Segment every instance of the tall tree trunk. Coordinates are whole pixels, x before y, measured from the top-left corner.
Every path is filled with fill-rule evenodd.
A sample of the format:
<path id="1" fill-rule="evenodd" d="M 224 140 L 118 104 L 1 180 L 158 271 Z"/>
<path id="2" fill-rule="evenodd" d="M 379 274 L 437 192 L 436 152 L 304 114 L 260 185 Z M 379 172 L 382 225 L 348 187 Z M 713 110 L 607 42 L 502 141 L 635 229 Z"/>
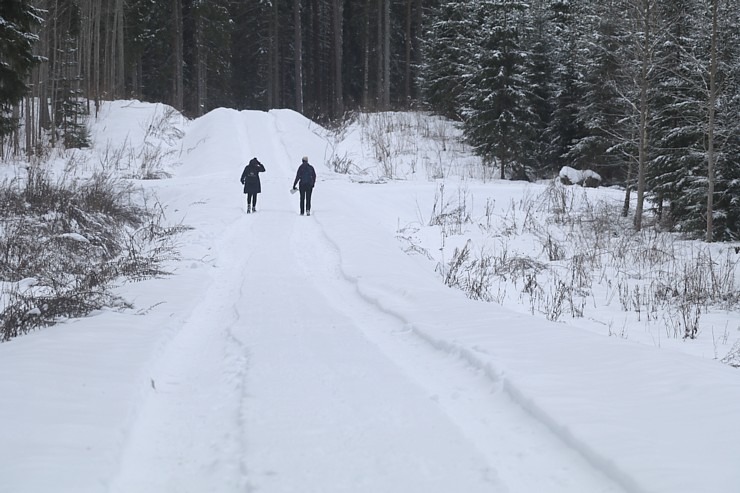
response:
<path id="1" fill-rule="evenodd" d="M 88 96 L 95 100 L 96 115 L 99 108 L 101 88 L 101 2 L 91 1 L 92 37 L 93 51 L 91 54 L 92 59 L 91 72 L 88 76 L 91 80 L 91 92 Z"/>
<path id="2" fill-rule="evenodd" d="M 370 14 L 373 0 L 367 0 L 365 6 L 365 13 L 363 55 L 363 74 L 362 97 L 362 105 L 363 109 L 368 109 L 370 100 L 369 91 L 369 77 L 370 55 Z"/>
<path id="3" fill-rule="evenodd" d="M 312 88 L 311 95 L 312 111 L 321 115 L 327 114 L 328 110 L 326 104 L 328 87 L 327 87 L 323 69 L 324 63 L 322 55 L 322 34 L 326 27 L 322 22 L 321 9 L 322 0 L 313 0 L 312 5 L 310 34 L 312 39 L 311 48 L 312 53 L 310 57 L 311 73 L 310 82 L 307 86 Z"/>
<path id="4" fill-rule="evenodd" d="M 711 243 L 714 239 L 713 214 L 713 202 L 715 186 L 715 158 L 714 145 L 715 119 L 717 92 L 716 78 L 717 66 L 718 0 L 712 0 L 712 23 L 711 44 L 710 65 L 709 76 L 710 82 L 708 106 L 707 165 L 707 178 L 708 182 L 707 199 L 706 236 L 706 241 Z"/>
<path id="5" fill-rule="evenodd" d="M 285 105 L 283 99 L 282 91 L 283 85 L 283 73 L 281 69 L 280 57 L 281 47 L 281 36 L 279 12 L 279 2 L 273 2 L 275 15 L 273 31 L 274 41 L 273 40 L 274 45 L 271 53 L 272 65 L 272 76 L 273 82 L 272 86 L 274 106 L 272 107 L 281 107 Z"/>
<path id="6" fill-rule="evenodd" d="M 411 96 L 411 88 L 412 46 L 412 30 L 413 4 L 415 0 L 406 0 L 405 51 L 405 65 L 404 104 L 408 106 L 410 104 Z"/>
<path id="7" fill-rule="evenodd" d="M 48 75 L 49 83 L 49 106 L 50 122 L 49 126 L 50 134 L 50 141 L 53 147 L 56 143 L 57 135 L 56 130 L 56 126 L 57 91 L 60 70 L 59 72 L 58 54 L 60 53 L 58 30 L 58 19 L 56 14 L 58 13 L 58 0 L 54 0 L 54 5 L 51 26 L 49 50 L 49 71 Z"/>
<path id="8" fill-rule="evenodd" d="M 123 0 L 117 0 L 116 5 L 116 16 L 118 20 L 117 25 L 117 42 L 116 46 L 117 54 L 115 68 L 115 78 L 116 96 L 121 98 L 126 97 L 125 92 L 125 67 L 124 48 L 125 44 L 124 31 L 124 4 Z M 182 25 L 181 8 L 178 15 L 179 17 L 180 26 Z M 182 59 L 182 48 L 180 44 L 180 55 Z M 183 108 L 181 102 L 179 109 Z"/>
<path id="9" fill-rule="evenodd" d="M 279 36 L 280 32 L 279 27 L 279 5 L 277 1 L 272 3 L 273 8 L 270 23 L 270 31 L 268 39 L 268 78 L 266 86 L 267 92 L 267 108 L 275 108 L 280 106 L 280 59 L 279 55 L 280 43 Z"/>
<path id="10" fill-rule="evenodd" d="M 84 79 L 84 91 L 83 93 L 86 97 L 86 107 L 89 115 L 90 109 L 90 100 L 87 96 L 92 93 L 91 80 L 91 74 L 92 34 L 91 29 L 92 25 L 91 12 L 91 2 L 87 0 L 80 1 L 80 8 L 81 18 L 79 39 L 80 49 L 78 67 Z"/>
<path id="11" fill-rule="evenodd" d="M 196 43 L 195 50 L 196 48 L 197 82 L 197 93 L 196 116 L 202 116 L 208 110 L 207 105 L 207 79 L 208 69 L 207 50 L 205 45 L 206 41 L 204 31 L 204 25 L 205 21 L 203 17 L 204 14 L 202 10 L 196 11 L 196 36 L 195 34 Z"/>
<path id="12" fill-rule="evenodd" d="M 376 56 L 377 69 L 376 70 L 376 88 L 375 109 L 380 110 L 384 109 L 382 106 L 384 100 L 383 91 L 384 86 L 383 69 L 384 66 L 383 61 L 383 37 L 384 33 L 383 28 L 383 7 L 386 0 L 378 0 L 377 19 L 377 33 Z"/>
<path id="13" fill-rule="evenodd" d="M 412 93 L 411 92 L 412 98 L 418 96 L 418 86 L 416 81 L 416 77 L 418 74 L 418 69 L 422 63 L 422 51 L 420 47 L 420 44 L 424 28 L 423 24 L 424 14 L 424 0 L 416 0 L 415 15 L 415 29 L 412 44 L 412 56 L 413 66 L 411 87 Z"/>
<path id="14" fill-rule="evenodd" d="M 390 109 L 390 60 L 391 56 L 390 51 L 390 47 L 391 29 L 390 24 L 391 0 L 384 0 L 383 29 L 384 34 L 383 45 L 383 79 L 384 83 L 383 92 L 383 109 L 388 110 Z"/>
<path id="15" fill-rule="evenodd" d="M 34 127 L 35 127 L 34 122 L 33 102 L 35 99 L 33 94 L 37 91 L 34 84 L 31 94 L 25 98 L 25 140 L 26 156 L 32 155 L 33 143 L 33 138 L 35 134 Z"/>
<path id="16" fill-rule="evenodd" d="M 51 125 L 51 116 L 49 110 L 50 71 L 50 63 L 48 58 L 38 68 L 38 77 L 39 81 L 38 85 L 39 113 L 38 119 L 39 123 L 38 129 L 37 141 L 41 141 L 43 131 L 49 129 Z M 49 30 L 42 30 L 40 38 L 41 53 L 47 53 L 50 46 L 50 34 Z"/>
<path id="17" fill-rule="evenodd" d="M 626 176 L 625 188 L 625 192 L 622 210 L 621 215 L 626 218 L 628 216 L 631 204 L 631 199 L 632 185 L 631 181 L 632 179 L 633 163 L 631 158 L 629 158 Z"/>
<path id="18" fill-rule="evenodd" d="M 184 59 L 183 50 L 183 31 L 182 0 L 171 0 L 173 18 L 172 37 L 171 41 L 173 50 L 172 63 L 172 106 L 179 111 L 183 110 L 184 97 L 183 76 Z"/>
<path id="19" fill-rule="evenodd" d="M 342 118 L 344 112 L 343 93 L 342 76 L 343 54 L 343 0 L 333 0 L 333 10 L 332 8 L 333 19 L 332 26 L 334 35 L 333 39 L 334 63 L 334 105 L 333 112 L 335 118 Z"/>
<path id="20" fill-rule="evenodd" d="M 638 159 L 638 173 L 636 206 L 633 224 L 635 230 L 640 231 L 642 227 L 642 219 L 644 206 L 648 144 L 649 95 L 649 87 L 648 72 L 651 61 L 651 7 L 651 0 L 642 0 L 643 30 L 644 30 L 641 57 L 639 112 Z"/>
<path id="21" fill-rule="evenodd" d="M 296 111 L 302 114 L 304 110 L 303 81 L 303 52 L 301 12 L 301 0 L 294 0 L 294 60 L 295 82 L 295 107 Z"/>
<path id="22" fill-rule="evenodd" d="M 12 133 L 11 137 L 12 139 L 12 152 L 13 156 L 18 156 L 20 149 L 20 131 L 16 128 Z M 13 118 L 16 122 L 20 120 L 20 108 L 23 101 L 19 101 L 15 104 L 13 104 L 12 112 Z"/>

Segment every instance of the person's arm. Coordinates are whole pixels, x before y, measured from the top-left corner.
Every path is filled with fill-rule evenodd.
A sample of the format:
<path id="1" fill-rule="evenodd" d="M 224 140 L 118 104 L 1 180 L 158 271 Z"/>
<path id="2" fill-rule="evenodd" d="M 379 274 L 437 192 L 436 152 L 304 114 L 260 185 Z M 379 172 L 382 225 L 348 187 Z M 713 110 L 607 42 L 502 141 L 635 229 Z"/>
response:
<path id="1" fill-rule="evenodd" d="M 297 184 L 299 180 L 300 174 L 300 167 L 299 167 L 293 184 L 293 188 L 295 189 Z"/>
<path id="2" fill-rule="evenodd" d="M 259 172 L 265 172 L 266 170 L 264 166 L 260 161 L 258 164 L 259 168 Z"/>
<path id="3" fill-rule="evenodd" d="M 315 186 L 316 180 L 316 175 L 315 168 L 311 167 L 312 182 L 312 186 Z"/>
<path id="4" fill-rule="evenodd" d="M 244 184 L 245 182 L 247 170 L 247 167 L 245 167 L 242 173 L 240 180 L 241 184 Z"/>

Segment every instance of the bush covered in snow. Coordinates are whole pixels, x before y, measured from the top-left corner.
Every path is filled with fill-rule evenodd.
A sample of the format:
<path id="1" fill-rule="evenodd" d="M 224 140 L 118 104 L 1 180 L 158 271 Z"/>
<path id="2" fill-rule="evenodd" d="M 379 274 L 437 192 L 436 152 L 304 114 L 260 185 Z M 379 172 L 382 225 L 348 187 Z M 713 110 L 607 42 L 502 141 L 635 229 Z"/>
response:
<path id="1" fill-rule="evenodd" d="M 55 181 L 44 171 L 32 167 L 24 178 L 5 182 L 0 189 L 0 275 L 3 291 L 0 307 L 0 340 L 7 340 L 41 326 L 49 325 L 62 318 L 82 316 L 103 307 L 127 306 L 125 302 L 112 294 L 111 287 L 119 279 L 135 280 L 165 275 L 161 263 L 175 254 L 172 238 L 178 229 L 160 227 L 161 211 L 152 205 L 147 205 L 143 193 L 128 183 L 104 174 L 96 174 L 85 180 Z"/>
<path id="2" fill-rule="evenodd" d="M 600 186 L 602 180 L 599 174 L 590 170 L 577 170 L 570 167 L 564 166 L 559 173 L 560 182 L 565 185 L 571 185 L 578 184 L 585 187 L 594 188 Z"/>

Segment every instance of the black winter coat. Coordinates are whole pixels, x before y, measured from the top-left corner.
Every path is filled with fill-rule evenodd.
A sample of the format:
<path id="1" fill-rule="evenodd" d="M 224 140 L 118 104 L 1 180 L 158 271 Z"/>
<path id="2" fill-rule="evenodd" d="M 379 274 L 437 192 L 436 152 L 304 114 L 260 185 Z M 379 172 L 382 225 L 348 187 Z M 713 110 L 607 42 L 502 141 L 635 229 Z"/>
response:
<path id="1" fill-rule="evenodd" d="M 297 171 L 293 186 L 294 188 L 298 183 L 300 189 L 304 190 L 308 189 L 312 189 L 315 185 L 316 177 L 315 169 L 307 162 L 302 162 Z"/>
<path id="2" fill-rule="evenodd" d="M 259 176 L 259 172 L 266 172 L 265 167 L 255 158 L 253 158 L 246 167 L 245 167 L 240 180 L 244 187 L 244 194 L 251 193 L 253 194 L 261 192 L 261 184 Z"/>

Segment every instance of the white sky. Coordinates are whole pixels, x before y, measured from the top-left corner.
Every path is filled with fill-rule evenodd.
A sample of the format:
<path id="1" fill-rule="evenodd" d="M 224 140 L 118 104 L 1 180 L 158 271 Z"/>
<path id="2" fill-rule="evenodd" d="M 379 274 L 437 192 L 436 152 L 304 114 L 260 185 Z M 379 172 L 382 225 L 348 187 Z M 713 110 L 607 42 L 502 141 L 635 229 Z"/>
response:
<path id="1" fill-rule="evenodd" d="M 502 304 L 473 301 L 443 284 L 435 264 L 468 239 L 480 248 L 487 236 L 472 224 L 464 234 L 442 238 L 439 228 L 426 227 L 442 182 L 451 202 L 464 202 L 478 222 L 488 200 L 496 203 L 495 221 L 503 221 L 509 205 L 544 192 L 548 185 L 471 179 L 471 157 L 459 153 L 450 140 L 444 150 L 422 139 L 405 140 L 390 131 L 363 132 L 352 126 L 340 142 L 331 140 L 322 129 L 292 111 L 257 112 L 220 109 L 192 122 L 171 118 L 185 138 L 148 132 L 146 145 L 171 151 L 171 179 L 140 182 L 159 196 L 169 222 L 193 227 L 180 238 L 181 261 L 171 265 L 174 276 L 121 286 L 117 291 L 136 306 L 129 312 L 102 311 L 0 344 L 0 492 L 27 493 L 157 493 L 246 492 L 357 493 L 596 492 L 738 493 L 740 481 L 740 372 L 718 361 L 739 337 L 737 313 L 714 311 L 704 316 L 707 325 L 695 342 L 668 337 L 666 321 L 638 322 L 607 302 L 609 293 L 594 295 L 584 318 L 562 317 L 556 324 L 516 302 L 516 289 L 498 286 Z M 91 129 L 96 148 L 142 145 L 146 127 L 165 107 L 135 102 L 108 103 Z M 288 193 L 302 156 L 307 155 L 319 174 L 311 217 L 298 216 L 298 196 Z M 246 215 L 239 177 L 243 166 L 255 155 L 265 166 L 256 214 Z M 406 152 L 393 163 L 395 180 L 379 180 L 373 151 L 382 137 L 391 135 Z M 332 153 L 349 158 L 365 175 L 334 174 L 326 164 Z M 619 191 L 584 191 L 607 200 L 620 200 Z M 428 251 L 430 257 L 403 252 L 409 241 Z M 491 249 L 502 248 L 506 237 L 493 234 Z"/>

